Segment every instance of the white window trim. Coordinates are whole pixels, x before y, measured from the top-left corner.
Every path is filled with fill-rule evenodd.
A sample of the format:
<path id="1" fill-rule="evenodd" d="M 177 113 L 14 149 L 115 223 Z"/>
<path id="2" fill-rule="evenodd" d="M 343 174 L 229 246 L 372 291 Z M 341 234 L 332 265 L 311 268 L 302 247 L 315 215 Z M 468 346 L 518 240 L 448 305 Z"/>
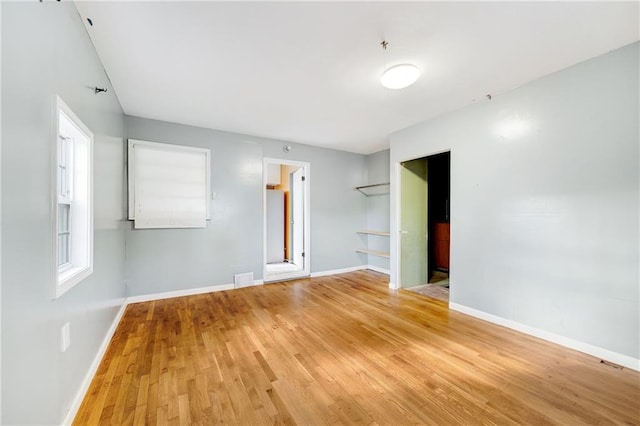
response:
<path id="1" fill-rule="evenodd" d="M 190 152 L 204 154 L 206 159 L 206 187 L 205 220 L 211 220 L 211 151 L 210 149 L 179 145 L 154 142 L 132 139 L 128 139 L 128 219 L 136 221 L 135 208 L 135 163 L 135 146 L 141 146 L 152 147 L 159 150 L 179 152 Z M 160 228 L 188 228 L 192 226 L 160 226 Z"/>
<path id="2" fill-rule="evenodd" d="M 54 142 L 52 152 L 52 175 L 51 179 L 52 185 L 52 203 L 51 207 L 52 215 L 52 259 L 53 281 L 54 285 L 53 298 L 57 299 L 87 277 L 93 273 L 93 236 L 94 232 L 93 211 L 93 153 L 94 135 L 87 127 L 59 96 L 55 96 L 53 111 L 52 130 Z M 76 128 L 88 138 L 87 148 L 88 167 L 87 186 L 88 193 L 87 202 L 87 211 L 86 260 L 83 265 L 72 265 L 59 268 L 57 255 L 58 247 L 58 190 L 57 181 L 58 177 L 57 162 L 58 151 L 57 146 L 61 112 L 65 114 Z"/>

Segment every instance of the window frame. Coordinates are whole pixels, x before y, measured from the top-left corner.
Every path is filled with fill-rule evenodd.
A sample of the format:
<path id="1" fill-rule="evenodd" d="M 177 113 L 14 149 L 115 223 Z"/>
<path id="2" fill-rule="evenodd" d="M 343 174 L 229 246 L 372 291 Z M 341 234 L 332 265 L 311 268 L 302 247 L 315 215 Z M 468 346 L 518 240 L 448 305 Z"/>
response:
<path id="1" fill-rule="evenodd" d="M 57 215 L 56 219 L 57 229 L 57 245 L 56 260 L 59 273 L 72 267 L 71 240 L 71 225 L 72 221 L 71 214 L 71 205 L 73 198 L 72 186 L 73 168 L 73 142 L 71 138 L 62 136 L 58 130 L 57 135 L 56 156 L 57 160 L 56 168 L 57 172 L 56 179 Z M 68 235 L 67 250 L 66 257 L 68 261 L 60 265 L 60 250 L 61 246 L 60 238 L 62 234 Z M 60 208 L 65 205 L 67 210 L 66 217 L 66 230 L 61 232 L 61 227 Z"/>
<path id="2" fill-rule="evenodd" d="M 57 245 L 56 262 L 59 274 L 72 267 L 72 255 L 71 251 L 72 247 L 71 222 L 72 224 L 71 213 L 71 204 L 66 202 L 61 202 L 59 201 L 57 205 L 58 206 L 57 227 Z M 67 262 L 61 264 L 60 261 L 61 238 L 62 234 L 67 236 L 66 253 L 65 257 Z M 66 230 L 61 231 L 60 207 L 65 205 L 67 210 L 66 215 Z"/>
<path id="3" fill-rule="evenodd" d="M 94 135 L 61 98 L 56 95 L 54 101 L 52 127 L 53 139 L 55 143 L 52 152 L 52 238 L 53 254 L 52 258 L 54 283 L 53 298 L 58 298 L 93 273 L 93 235 L 94 231 L 93 214 L 93 153 Z M 58 266 L 60 245 L 60 205 L 68 205 L 68 262 Z M 70 125 L 77 134 L 81 136 L 78 140 L 62 138 L 61 124 L 63 120 L 67 122 L 64 126 Z M 59 166 L 61 159 L 60 155 L 65 143 L 68 144 L 64 153 L 66 188 L 61 188 L 62 171 Z M 62 194 L 61 189 L 65 189 L 66 194 Z"/>
<path id="4" fill-rule="evenodd" d="M 127 163 L 128 197 L 128 219 L 134 221 L 134 229 L 189 229 L 206 228 L 206 221 L 211 221 L 211 201 L 212 197 L 211 172 L 211 150 L 207 148 L 202 148 L 190 146 L 156 142 L 134 139 L 128 139 Z M 177 153 L 199 155 L 203 155 L 205 159 L 205 193 L 203 199 L 205 203 L 205 222 L 204 226 L 194 226 L 181 223 L 181 218 L 175 218 L 157 223 L 152 226 L 138 226 L 135 212 L 136 198 L 136 147 L 143 147 L 146 149 L 169 153 L 173 152 Z"/>

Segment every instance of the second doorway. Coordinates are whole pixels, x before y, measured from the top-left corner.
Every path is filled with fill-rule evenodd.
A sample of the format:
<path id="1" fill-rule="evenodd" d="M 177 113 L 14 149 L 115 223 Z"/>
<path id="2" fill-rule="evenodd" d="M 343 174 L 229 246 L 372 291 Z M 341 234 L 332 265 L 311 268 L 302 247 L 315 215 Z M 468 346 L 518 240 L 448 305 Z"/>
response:
<path id="1" fill-rule="evenodd" d="M 264 190 L 265 208 L 264 281 L 269 282 L 308 276 L 310 272 L 308 259 L 309 235 L 309 214 L 308 198 L 309 187 L 308 174 L 309 164 L 305 163 L 274 159 L 264 159 Z"/>
<path id="2" fill-rule="evenodd" d="M 401 232 L 400 237 L 400 278 L 401 288 L 414 287 L 436 282 L 448 288 L 450 235 L 450 152 L 407 161 L 401 163 L 400 178 L 401 182 L 400 205 Z"/>

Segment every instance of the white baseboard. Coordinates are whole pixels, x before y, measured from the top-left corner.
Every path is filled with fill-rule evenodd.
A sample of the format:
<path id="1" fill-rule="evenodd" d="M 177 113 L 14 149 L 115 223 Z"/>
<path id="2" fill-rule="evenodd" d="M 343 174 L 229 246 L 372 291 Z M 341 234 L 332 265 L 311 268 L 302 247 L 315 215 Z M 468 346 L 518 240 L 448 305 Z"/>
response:
<path id="1" fill-rule="evenodd" d="M 117 327 L 125 311 L 128 304 L 126 298 L 125 298 L 111 325 L 107 331 L 99 348 L 81 384 L 62 424 L 65 425 L 71 425 L 78 411 L 88 389 L 96 373 L 116 330 Z"/>
<path id="2" fill-rule="evenodd" d="M 147 301 L 159 300 L 176 297 L 186 296 L 235 289 L 233 284 L 222 285 L 182 290 L 160 293 L 136 296 L 125 298 L 109 329 L 106 334 L 98 351 L 92 363 L 89 368 L 81 385 L 63 422 L 63 425 L 71 425 L 90 385 L 98 369 L 104 355 L 126 308 L 129 304 Z M 262 284 L 261 280 L 255 280 L 254 285 Z"/>
<path id="3" fill-rule="evenodd" d="M 449 303 L 449 308 L 453 310 L 496 324 L 560 345 L 568 348 L 573 349 L 636 371 L 640 371 L 640 359 L 635 358 L 593 345 L 523 324 L 481 311 L 462 305 L 454 303 Z"/>
<path id="4" fill-rule="evenodd" d="M 234 288 L 234 284 L 221 285 L 204 287 L 158 293 L 127 297 L 127 304 L 158 300 L 170 298 L 187 296 L 200 294 L 220 291 L 233 290 Z"/>
<path id="5" fill-rule="evenodd" d="M 367 269 L 367 266 L 363 265 L 352 267 L 325 271 L 313 272 L 309 275 L 313 278 L 315 277 L 319 277 L 332 275 L 345 273 L 357 271 L 365 269 Z"/>
<path id="6" fill-rule="evenodd" d="M 323 271 L 315 272 L 311 273 L 311 278 L 340 274 L 347 273 L 356 271 L 369 269 L 370 270 L 388 275 L 390 275 L 390 270 L 382 268 L 371 265 L 360 265 L 357 266 L 339 269 Z"/>
<path id="7" fill-rule="evenodd" d="M 390 275 L 390 271 L 391 270 L 378 267 L 372 265 L 368 265 L 364 268 L 377 272 L 388 275 Z"/>
<path id="8" fill-rule="evenodd" d="M 104 355 L 127 306 L 134 303 L 144 302 L 213 292 L 231 290 L 235 289 L 234 284 L 226 284 L 222 285 L 205 287 L 150 294 L 129 297 L 125 299 L 121 307 L 115 317 L 112 324 L 107 332 L 97 353 L 85 377 L 63 422 L 63 425 L 71 425 L 73 421 Z M 312 273 L 310 277 L 316 277 L 332 275 L 368 269 L 388 274 L 387 270 L 368 265 L 359 266 L 328 271 Z M 253 285 L 260 285 L 264 284 L 264 280 L 254 280 Z"/>

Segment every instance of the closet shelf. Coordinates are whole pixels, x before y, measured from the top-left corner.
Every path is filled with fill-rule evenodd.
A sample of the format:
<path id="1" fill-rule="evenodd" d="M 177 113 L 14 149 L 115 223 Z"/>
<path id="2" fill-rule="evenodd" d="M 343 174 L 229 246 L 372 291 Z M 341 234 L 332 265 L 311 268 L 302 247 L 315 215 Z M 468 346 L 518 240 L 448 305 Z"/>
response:
<path id="1" fill-rule="evenodd" d="M 390 186 L 390 182 L 381 183 L 366 185 L 355 187 L 355 189 L 359 191 L 366 196 L 379 195 L 385 194 L 389 193 Z"/>
<path id="2" fill-rule="evenodd" d="M 379 231 L 371 230 L 360 230 L 355 232 L 358 234 L 364 234 L 382 236 L 390 236 L 390 232 Z"/>
<path id="3" fill-rule="evenodd" d="M 385 258 L 390 258 L 390 254 L 387 252 L 382 251 L 378 250 L 364 249 L 356 249 L 356 252 L 365 254 L 377 256 Z"/>

